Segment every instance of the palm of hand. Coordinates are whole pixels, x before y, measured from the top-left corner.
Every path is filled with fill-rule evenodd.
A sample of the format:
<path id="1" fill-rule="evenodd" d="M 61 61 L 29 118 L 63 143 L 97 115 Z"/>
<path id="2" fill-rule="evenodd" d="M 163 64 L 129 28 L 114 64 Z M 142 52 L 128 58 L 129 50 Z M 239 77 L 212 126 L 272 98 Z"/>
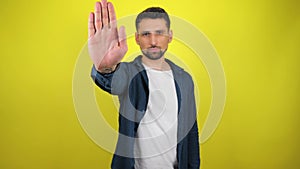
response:
<path id="1" fill-rule="evenodd" d="M 125 29 L 124 27 L 120 27 L 119 33 L 116 24 L 115 15 L 113 7 L 111 3 L 109 5 L 106 1 L 102 1 L 101 4 L 97 1 L 95 8 L 95 17 L 93 13 L 89 16 L 89 33 L 88 46 L 89 54 L 97 70 L 101 71 L 106 68 L 111 68 L 118 64 L 127 52 L 127 47 Z M 105 12 L 109 12 L 108 16 Z M 105 18 L 109 16 L 112 18 Z M 101 13 L 103 17 L 101 19 Z M 102 11 L 100 10 L 102 6 Z"/>

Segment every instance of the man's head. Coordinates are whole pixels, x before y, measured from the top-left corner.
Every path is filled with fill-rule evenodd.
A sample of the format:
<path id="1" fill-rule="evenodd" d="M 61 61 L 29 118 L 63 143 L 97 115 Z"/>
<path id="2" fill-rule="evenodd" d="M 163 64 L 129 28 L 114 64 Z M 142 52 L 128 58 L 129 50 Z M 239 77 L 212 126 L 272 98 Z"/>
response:
<path id="1" fill-rule="evenodd" d="M 138 31 L 139 25 L 141 21 L 142 20 L 147 18 L 150 19 L 164 19 L 166 21 L 166 25 L 169 31 L 170 27 L 170 20 L 169 16 L 166 11 L 162 8 L 158 7 L 152 7 L 145 9 L 145 10 L 138 14 L 138 15 L 136 19 L 135 26 L 136 26 L 136 30 Z"/>
<path id="2" fill-rule="evenodd" d="M 168 15 L 165 11 L 164 9 L 157 7 L 150 7 L 145 10 L 138 15 L 136 19 L 136 26 L 137 32 L 135 36 L 136 41 L 137 43 L 140 47 L 143 54 L 148 58 L 152 60 L 156 60 L 161 58 L 164 54 L 166 51 L 168 47 L 168 43 L 170 43 L 172 39 L 172 32 L 170 29 L 170 20 Z"/>

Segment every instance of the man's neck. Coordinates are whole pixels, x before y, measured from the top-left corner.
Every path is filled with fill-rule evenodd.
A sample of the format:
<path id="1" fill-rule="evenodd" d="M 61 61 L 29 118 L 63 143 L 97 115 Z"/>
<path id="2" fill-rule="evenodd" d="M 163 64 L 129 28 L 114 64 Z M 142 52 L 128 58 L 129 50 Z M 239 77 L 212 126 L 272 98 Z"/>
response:
<path id="1" fill-rule="evenodd" d="M 142 56 L 142 63 L 146 65 L 146 66 L 151 68 L 152 69 L 158 70 L 161 71 L 166 71 L 171 69 L 169 65 L 165 60 L 164 56 L 159 59 L 155 60 L 152 60 L 146 57 L 147 56 Z"/>

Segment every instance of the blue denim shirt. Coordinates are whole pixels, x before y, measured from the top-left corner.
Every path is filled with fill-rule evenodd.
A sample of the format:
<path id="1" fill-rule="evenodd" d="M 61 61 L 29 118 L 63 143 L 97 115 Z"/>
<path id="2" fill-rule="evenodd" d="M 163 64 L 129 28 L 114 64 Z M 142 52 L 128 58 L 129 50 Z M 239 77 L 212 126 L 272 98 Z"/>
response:
<path id="1" fill-rule="evenodd" d="M 146 111 L 149 95 L 148 76 L 141 62 L 141 56 L 138 56 L 133 62 L 121 62 L 113 73 L 102 74 L 96 70 L 93 65 L 91 76 L 96 85 L 108 93 L 118 96 L 120 104 L 119 115 L 119 136 L 115 152 L 112 160 L 111 169 L 134 169 L 134 139 L 136 135 L 138 126 Z M 177 155 L 178 169 L 199 169 L 200 165 L 198 130 L 196 118 L 196 111 L 193 80 L 189 74 L 169 60 L 166 59 L 172 70 L 175 83 L 178 105 L 178 111 L 177 150 Z"/>

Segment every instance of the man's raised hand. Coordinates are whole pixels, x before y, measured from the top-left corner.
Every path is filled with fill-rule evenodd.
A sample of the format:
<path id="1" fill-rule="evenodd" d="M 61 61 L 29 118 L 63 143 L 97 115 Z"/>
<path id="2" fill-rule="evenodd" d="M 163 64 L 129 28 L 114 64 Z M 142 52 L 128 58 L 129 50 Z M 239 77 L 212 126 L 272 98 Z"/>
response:
<path id="1" fill-rule="evenodd" d="M 125 27 L 121 26 L 118 32 L 117 27 L 116 16 L 112 2 L 107 2 L 106 0 L 102 0 L 101 2 L 96 2 L 95 7 L 95 11 L 90 13 L 88 24 L 88 48 L 89 54 L 94 64 L 96 69 L 101 72 L 108 72 L 113 71 L 118 63 L 119 63 L 126 53 L 128 49 L 126 39 Z"/>

